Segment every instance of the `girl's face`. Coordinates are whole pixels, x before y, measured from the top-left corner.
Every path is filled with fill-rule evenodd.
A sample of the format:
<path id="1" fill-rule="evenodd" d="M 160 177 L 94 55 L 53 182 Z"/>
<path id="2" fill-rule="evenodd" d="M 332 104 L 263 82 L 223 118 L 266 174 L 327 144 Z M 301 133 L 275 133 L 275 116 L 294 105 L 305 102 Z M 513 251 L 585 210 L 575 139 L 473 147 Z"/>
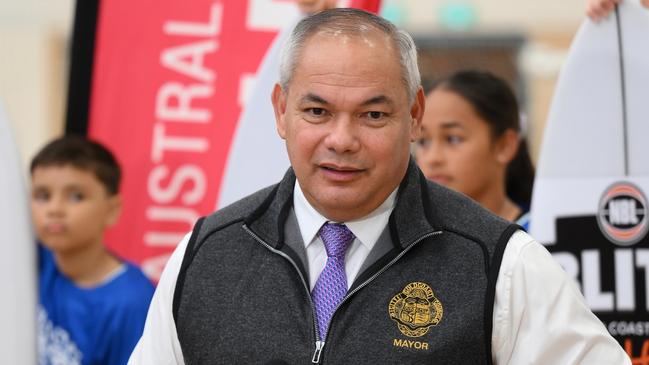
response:
<path id="1" fill-rule="evenodd" d="M 479 117 L 470 103 L 454 92 L 440 88 L 434 91 L 427 97 L 425 112 L 422 122 L 422 133 L 416 149 L 417 163 L 428 179 L 463 193 L 478 201 L 486 193 L 488 194 L 495 185 L 504 184 L 504 174 L 506 166 L 510 159 L 504 156 L 502 144 L 493 137 L 487 122 Z"/>

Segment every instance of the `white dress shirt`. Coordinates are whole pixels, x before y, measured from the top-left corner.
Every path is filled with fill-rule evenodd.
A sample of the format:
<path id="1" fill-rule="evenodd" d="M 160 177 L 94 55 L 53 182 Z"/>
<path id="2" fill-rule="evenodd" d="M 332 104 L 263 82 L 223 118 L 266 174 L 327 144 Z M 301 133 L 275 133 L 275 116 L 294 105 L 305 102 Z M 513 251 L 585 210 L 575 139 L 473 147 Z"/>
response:
<path id="1" fill-rule="evenodd" d="M 492 354 L 495 365 L 516 365 L 529 364 L 552 365 L 632 365 L 630 360 L 620 345 L 611 337 L 602 323 L 588 308 L 576 285 L 553 259 L 546 249 L 523 231 L 517 231 L 510 239 L 505 249 L 497 281 L 493 314 Z M 173 295 L 177 278 L 190 235 L 188 233 L 173 253 L 164 270 L 150 306 L 143 334 L 128 363 L 132 365 L 150 365 L 185 364 L 178 339 L 172 312 Z M 344 222 L 356 237 L 346 254 L 345 266 L 349 286 L 353 282 L 359 270 L 387 223 L 395 204 L 396 189 L 381 206 L 364 218 L 356 221 Z M 294 209 L 302 237 L 306 247 L 311 289 L 326 264 L 326 254 L 323 242 L 317 235 L 320 226 L 327 221 L 307 202 L 297 182 L 294 193 Z"/>
<path id="2" fill-rule="evenodd" d="M 348 249 L 345 256 L 345 267 L 348 289 L 354 281 L 361 267 L 386 226 L 395 204 L 397 190 L 395 189 L 381 205 L 366 217 L 355 221 L 343 222 L 356 237 Z M 309 284 L 312 291 L 320 274 L 326 265 L 327 255 L 323 242 L 318 233 L 323 224 L 329 221 L 312 207 L 305 198 L 296 180 L 294 191 L 294 209 L 301 235 L 305 246 L 309 272 Z"/>

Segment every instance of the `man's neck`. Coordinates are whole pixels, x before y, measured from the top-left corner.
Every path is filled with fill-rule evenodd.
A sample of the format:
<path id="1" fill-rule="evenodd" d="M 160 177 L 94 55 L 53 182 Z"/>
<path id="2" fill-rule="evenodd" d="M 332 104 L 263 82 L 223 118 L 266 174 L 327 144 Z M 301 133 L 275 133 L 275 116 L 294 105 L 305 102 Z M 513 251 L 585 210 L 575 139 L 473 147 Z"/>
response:
<path id="1" fill-rule="evenodd" d="M 391 213 L 396 205 L 396 201 L 397 189 L 395 189 L 381 205 L 367 215 L 358 219 L 350 221 L 339 221 L 339 223 L 346 223 L 350 228 L 355 227 L 352 230 L 363 243 L 371 247 L 382 231 L 382 226 L 386 225 Z M 324 222 L 332 220 L 324 216 L 313 207 L 304 196 L 297 181 L 294 190 L 294 207 L 297 220 L 304 243 L 307 245 L 311 242 Z M 377 223 L 381 227 L 376 227 Z"/>

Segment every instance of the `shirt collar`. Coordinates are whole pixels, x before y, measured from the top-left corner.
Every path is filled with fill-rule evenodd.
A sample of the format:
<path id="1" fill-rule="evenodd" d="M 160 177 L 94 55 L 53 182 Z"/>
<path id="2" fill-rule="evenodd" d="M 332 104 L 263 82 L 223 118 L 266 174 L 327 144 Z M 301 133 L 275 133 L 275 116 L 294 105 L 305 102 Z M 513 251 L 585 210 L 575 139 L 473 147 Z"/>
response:
<path id="1" fill-rule="evenodd" d="M 361 243 L 370 251 L 387 225 L 390 215 L 394 208 L 396 200 L 397 187 L 380 206 L 363 218 L 356 220 L 347 222 L 343 222 Z M 294 190 L 293 201 L 295 213 L 302 238 L 306 247 L 314 241 L 318 232 L 322 225 L 328 221 L 325 217 L 320 214 L 307 200 L 303 193 L 298 181 L 296 179 Z"/>

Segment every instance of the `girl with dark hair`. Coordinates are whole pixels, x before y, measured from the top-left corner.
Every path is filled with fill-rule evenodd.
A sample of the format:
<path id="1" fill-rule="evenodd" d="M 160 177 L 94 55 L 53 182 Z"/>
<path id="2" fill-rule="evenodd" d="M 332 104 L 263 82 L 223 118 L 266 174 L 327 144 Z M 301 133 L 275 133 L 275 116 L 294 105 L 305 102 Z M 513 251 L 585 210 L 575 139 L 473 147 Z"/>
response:
<path id="1" fill-rule="evenodd" d="M 427 96 L 425 113 L 422 123 L 422 134 L 415 153 L 418 164 L 428 179 L 464 193 L 494 213 L 510 221 L 515 221 L 527 229 L 529 224 L 527 212 L 529 208 L 534 177 L 534 170 L 525 139 L 521 138 L 519 108 L 514 94 L 504 81 L 488 72 L 472 71 L 460 71 L 433 84 Z"/>

